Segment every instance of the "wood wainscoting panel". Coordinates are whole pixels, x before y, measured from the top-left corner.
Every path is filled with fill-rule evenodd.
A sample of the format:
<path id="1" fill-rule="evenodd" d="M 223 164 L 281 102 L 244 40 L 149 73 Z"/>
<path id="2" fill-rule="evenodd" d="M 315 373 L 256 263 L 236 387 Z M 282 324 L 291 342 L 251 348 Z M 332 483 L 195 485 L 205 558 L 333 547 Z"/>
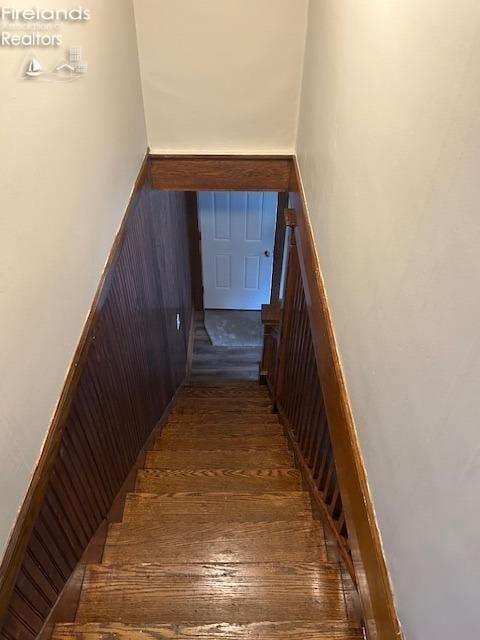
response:
<path id="1" fill-rule="evenodd" d="M 316 362 L 330 433 L 333 452 L 348 530 L 348 536 L 368 638 L 374 640 L 397 640 L 402 637 L 375 516 L 352 414 L 337 350 L 331 318 L 322 276 L 316 253 L 298 166 L 295 160 L 290 189 L 289 206 L 296 211 L 295 237 Z"/>
<path id="2" fill-rule="evenodd" d="M 186 197 L 184 193 L 152 191 L 149 162 L 146 158 L 106 268 L 72 365 L 37 468 L 0 570 L 0 637 L 4 640 L 33 640 L 38 634 L 84 551 L 108 512 L 149 436 L 185 378 L 193 314 L 190 275 Z M 177 313 L 181 324 L 177 329 Z"/>
<path id="3" fill-rule="evenodd" d="M 151 155 L 153 189 L 196 191 L 224 190 L 231 191 L 288 191 L 292 166 L 292 156 L 252 156 L 242 155 L 238 156 L 166 155 Z"/>

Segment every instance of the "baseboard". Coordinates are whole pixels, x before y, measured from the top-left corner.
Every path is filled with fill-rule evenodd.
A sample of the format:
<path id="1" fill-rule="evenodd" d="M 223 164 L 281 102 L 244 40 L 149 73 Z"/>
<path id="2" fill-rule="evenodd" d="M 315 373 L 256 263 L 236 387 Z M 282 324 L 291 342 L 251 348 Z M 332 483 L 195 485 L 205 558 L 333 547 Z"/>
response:
<path id="1" fill-rule="evenodd" d="M 349 534 L 349 541 L 368 637 L 372 640 L 398 640 L 402 635 L 394 603 L 394 599 L 367 479 L 339 357 L 321 269 L 317 255 L 298 163 L 294 157 L 290 189 L 289 205 L 296 213 L 295 236 L 308 310 L 317 365 L 331 433 L 332 444 Z"/>
<path id="2" fill-rule="evenodd" d="M 8 542 L 0 568 L 0 630 L 4 619 L 10 598 L 37 515 L 39 511 L 60 445 L 67 416 L 87 355 L 88 349 L 93 338 L 97 312 L 107 294 L 111 281 L 111 275 L 118 257 L 126 222 L 135 196 L 142 188 L 147 178 L 149 157 L 148 148 L 143 161 L 119 229 L 114 241 L 70 366 L 68 370 L 63 388 L 51 422 L 41 454 Z"/>

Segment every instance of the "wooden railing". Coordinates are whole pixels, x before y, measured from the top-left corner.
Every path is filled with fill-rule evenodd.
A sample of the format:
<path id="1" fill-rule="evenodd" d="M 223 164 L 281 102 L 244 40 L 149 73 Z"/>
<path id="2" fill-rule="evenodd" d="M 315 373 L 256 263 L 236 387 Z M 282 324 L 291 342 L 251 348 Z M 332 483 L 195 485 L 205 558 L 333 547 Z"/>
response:
<path id="1" fill-rule="evenodd" d="M 291 231 L 286 266 L 286 282 L 282 305 L 266 305 L 262 310 L 265 334 L 262 368 L 262 376 L 271 393 L 274 409 L 279 415 L 289 437 L 299 466 L 315 503 L 322 511 L 338 544 L 342 558 L 354 582 L 356 581 L 349 543 L 348 533 L 340 490 L 322 389 L 320 382 L 304 288 L 295 238 L 295 234 Z"/>
<path id="2" fill-rule="evenodd" d="M 271 394 L 274 394 L 275 384 L 276 366 L 280 336 L 279 331 L 279 326 L 281 309 L 279 303 L 262 305 L 262 312 L 261 316 L 264 329 L 264 340 L 260 373 L 261 382 L 267 385 Z"/>

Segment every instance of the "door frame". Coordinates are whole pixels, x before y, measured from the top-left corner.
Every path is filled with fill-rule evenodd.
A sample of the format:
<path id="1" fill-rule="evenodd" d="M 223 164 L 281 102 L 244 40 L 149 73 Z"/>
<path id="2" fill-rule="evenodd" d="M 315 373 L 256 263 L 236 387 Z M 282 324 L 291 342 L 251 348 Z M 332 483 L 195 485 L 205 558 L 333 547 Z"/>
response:
<path id="1" fill-rule="evenodd" d="M 193 192 L 194 200 L 190 200 L 190 191 L 187 204 L 191 220 L 189 234 L 193 294 L 195 310 L 204 314 L 205 307 L 204 294 L 204 286 L 202 256 L 202 240 L 198 201 L 198 192 Z M 288 205 L 288 191 L 277 192 L 277 205 L 275 217 L 275 231 L 273 249 L 273 255 L 272 276 L 270 286 L 270 303 L 278 302 L 279 298 L 283 263 L 284 246 L 286 231 L 284 212 Z M 217 189 L 214 191 L 248 191 L 243 189 Z M 264 191 L 274 191 L 268 189 Z"/>
<path id="2" fill-rule="evenodd" d="M 288 196 L 293 167 L 293 155 L 232 155 L 171 155 L 151 154 L 150 173 L 153 188 L 163 190 L 186 191 L 186 205 L 190 215 L 189 234 L 192 289 L 195 311 L 204 314 L 204 297 L 200 226 L 197 195 L 197 191 L 275 191 L 278 195 L 278 199 L 271 293 L 271 302 L 275 304 L 279 299 L 281 276 L 286 228 L 283 214 L 288 205 Z"/>

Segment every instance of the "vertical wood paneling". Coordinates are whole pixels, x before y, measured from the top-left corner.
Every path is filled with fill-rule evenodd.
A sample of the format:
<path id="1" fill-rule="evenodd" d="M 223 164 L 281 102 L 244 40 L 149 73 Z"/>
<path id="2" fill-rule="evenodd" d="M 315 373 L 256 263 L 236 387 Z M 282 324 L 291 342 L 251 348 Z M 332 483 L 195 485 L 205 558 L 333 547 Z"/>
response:
<path id="1" fill-rule="evenodd" d="M 1 632 L 0 637 L 5 640 L 31 640 L 36 637 L 63 587 L 96 530 L 106 515 L 149 435 L 185 376 L 192 315 L 187 210 L 186 196 L 182 193 L 152 191 L 148 179 L 134 197 L 116 249 L 117 253 L 101 293 L 85 346 L 83 365 L 63 419 L 61 439 L 38 514 L 35 519 Z M 179 332 L 176 323 L 177 312 L 182 320 Z"/>

